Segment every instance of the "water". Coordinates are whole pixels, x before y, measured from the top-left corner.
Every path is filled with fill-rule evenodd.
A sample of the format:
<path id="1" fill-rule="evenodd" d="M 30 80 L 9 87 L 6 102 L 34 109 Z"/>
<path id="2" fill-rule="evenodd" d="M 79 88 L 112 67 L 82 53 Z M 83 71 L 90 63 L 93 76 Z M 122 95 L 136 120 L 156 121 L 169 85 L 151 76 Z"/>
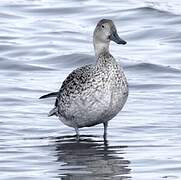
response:
<path id="1" fill-rule="evenodd" d="M 28 0 L 1 0 L 0 5 L 0 89 L 1 93 L 0 98 L 0 180 L 19 180 L 23 179 L 32 180 L 46 179 L 79 180 L 109 180 L 125 180 L 129 179 L 138 180 L 181 179 L 181 140 L 180 136 L 181 130 L 181 115 L 180 111 L 181 99 L 180 93 L 181 87 L 181 63 L 180 59 L 181 33 L 180 27 L 181 19 L 181 4 L 179 0 L 168 1 L 164 0 L 135 0 L 111 1 L 90 0 L 80 1 L 36 0 L 32 1 Z M 123 66 L 130 86 L 130 92 L 128 100 L 122 112 L 111 121 L 108 131 L 108 141 L 104 142 L 102 137 L 103 131 L 102 125 L 81 129 L 81 142 L 75 142 L 74 130 L 65 126 L 55 117 L 48 118 L 47 114 L 53 105 L 55 99 L 39 100 L 40 95 L 53 91 L 57 91 L 65 77 L 74 69 L 82 65 L 95 62 L 92 41 L 92 33 L 97 22 L 103 17 L 113 19 L 118 29 L 119 35 L 129 43 L 125 46 L 121 46 L 111 43 L 111 52 Z"/>

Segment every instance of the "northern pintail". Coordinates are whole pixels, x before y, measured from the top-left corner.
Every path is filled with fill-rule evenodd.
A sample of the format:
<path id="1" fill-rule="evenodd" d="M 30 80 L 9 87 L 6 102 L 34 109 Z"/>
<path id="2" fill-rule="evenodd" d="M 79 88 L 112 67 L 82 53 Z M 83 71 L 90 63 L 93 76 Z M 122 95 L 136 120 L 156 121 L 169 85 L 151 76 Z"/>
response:
<path id="1" fill-rule="evenodd" d="M 126 41 L 122 40 L 118 35 L 116 28 L 112 20 L 106 19 L 101 19 L 98 23 L 94 31 L 93 37 L 93 41 L 96 58 L 97 60 L 95 64 L 90 65 L 86 65 L 77 69 L 70 73 L 63 83 L 59 91 L 48 94 L 39 98 L 56 97 L 55 106 L 49 113 L 49 116 L 56 115 L 66 125 L 74 128 L 76 132 L 77 137 L 79 140 L 79 128 L 93 126 L 98 124 L 103 123 L 104 127 L 104 138 L 107 134 L 108 121 L 117 115 L 123 107 L 127 99 L 128 95 L 128 84 L 122 68 L 116 61 L 109 51 L 110 41 L 125 45 Z"/>

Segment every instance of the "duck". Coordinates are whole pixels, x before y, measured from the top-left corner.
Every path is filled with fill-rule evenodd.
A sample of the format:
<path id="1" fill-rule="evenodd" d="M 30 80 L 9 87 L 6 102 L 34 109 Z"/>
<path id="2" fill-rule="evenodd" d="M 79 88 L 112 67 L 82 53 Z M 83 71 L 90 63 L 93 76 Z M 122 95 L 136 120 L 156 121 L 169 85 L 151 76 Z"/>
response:
<path id="1" fill-rule="evenodd" d="M 128 83 L 122 67 L 115 59 L 110 53 L 109 48 L 111 40 L 115 42 L 115 43 L 125 45 L 127 42 L 119 37 L 116 27 L 112 20 L 108 19 L 101 19 L 97 24 L 93 34 L 93 42 L 96 60 L 96 63 L 80 67 L 72 71 L 63 82 L 61 87 L 59 91 L 50 93 L 42 96 L 39 98 L 41 99 L 53 97 L 56 97 L 55 103 L 53 109 L 49 112 L 48 116 L 56 116 L 66 125 L 75 129 L 76 137 L 79 141 L 79 129 L 84 127 L 88 127 L 100 124 L 103 124 L 104 130 L 103 137 L 106 138 L 107 136 L 107 130 L 109 121 L 112 119 L 121 111 L 127 100 L 129 92 Z"/>

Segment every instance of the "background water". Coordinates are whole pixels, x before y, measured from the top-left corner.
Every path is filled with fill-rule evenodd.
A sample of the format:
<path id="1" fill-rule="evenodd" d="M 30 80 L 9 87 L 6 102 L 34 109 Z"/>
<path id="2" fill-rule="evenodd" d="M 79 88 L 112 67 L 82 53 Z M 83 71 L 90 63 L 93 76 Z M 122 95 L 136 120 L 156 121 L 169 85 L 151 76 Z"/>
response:
<path id="1" fill-rule="evenodd" d="M 164 0 L 114 0 L 110 1 L 92 0 L 77 1 L 73 0 L 0 0 L 0 7 L 0 113 L 0 180 L 28 180 L 51 179 L 74 180 L 106 180 L 110 179 L 120 180 L 127 179 L 140 180 L 181 179 L 181 94 L 181 60 L 180 56 L 181 46 L 181 4 L 179 0 L 168 1 Z M 120 36 L 128 42 L 127 46 L 122 46 L 112 43 L 111 47 L 112 53 L 124 68 L 130 87 L 130 92 L 128 100 L 122 112 L 111 121 L 108 132 L 108 141 L 104 142 L 102 137 L 103 131 L 102 125 L 81 129 L 81 142 L 75 142 L 74 130 L 65 126 L 55 117 L 47 117 L 48 111 L 53 107 L 54 99 L 39 100 L 40 95 L 53 91 L 57 91 L 65 77 L 74 69 L 82 65 L 95 62 L 92 40 L 92 33 L 97 22 L 103 18 L 111 18 L 117 26 Z"/>

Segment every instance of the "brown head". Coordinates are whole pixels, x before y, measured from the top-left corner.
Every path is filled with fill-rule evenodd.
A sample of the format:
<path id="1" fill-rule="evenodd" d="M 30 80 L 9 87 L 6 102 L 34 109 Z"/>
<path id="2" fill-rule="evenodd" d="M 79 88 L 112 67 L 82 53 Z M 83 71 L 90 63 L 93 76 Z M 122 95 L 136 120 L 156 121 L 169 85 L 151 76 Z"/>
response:
<path id="1" fill-rule="evenodd" d="M 113 41 L 117 43 L 117 44 L 121 44 L 125 45 L 126 43 L 127 42 L 120 38 L 117 32 L 117 30 L 112 20 L 107 19 L 103 19 L 99 21 L 94 31 L 94 36 L 93 36 L 95 52 L 97 57 L 101 52 L 108 51 L 109 53 L 109 47 L 110 41 Z"/>

